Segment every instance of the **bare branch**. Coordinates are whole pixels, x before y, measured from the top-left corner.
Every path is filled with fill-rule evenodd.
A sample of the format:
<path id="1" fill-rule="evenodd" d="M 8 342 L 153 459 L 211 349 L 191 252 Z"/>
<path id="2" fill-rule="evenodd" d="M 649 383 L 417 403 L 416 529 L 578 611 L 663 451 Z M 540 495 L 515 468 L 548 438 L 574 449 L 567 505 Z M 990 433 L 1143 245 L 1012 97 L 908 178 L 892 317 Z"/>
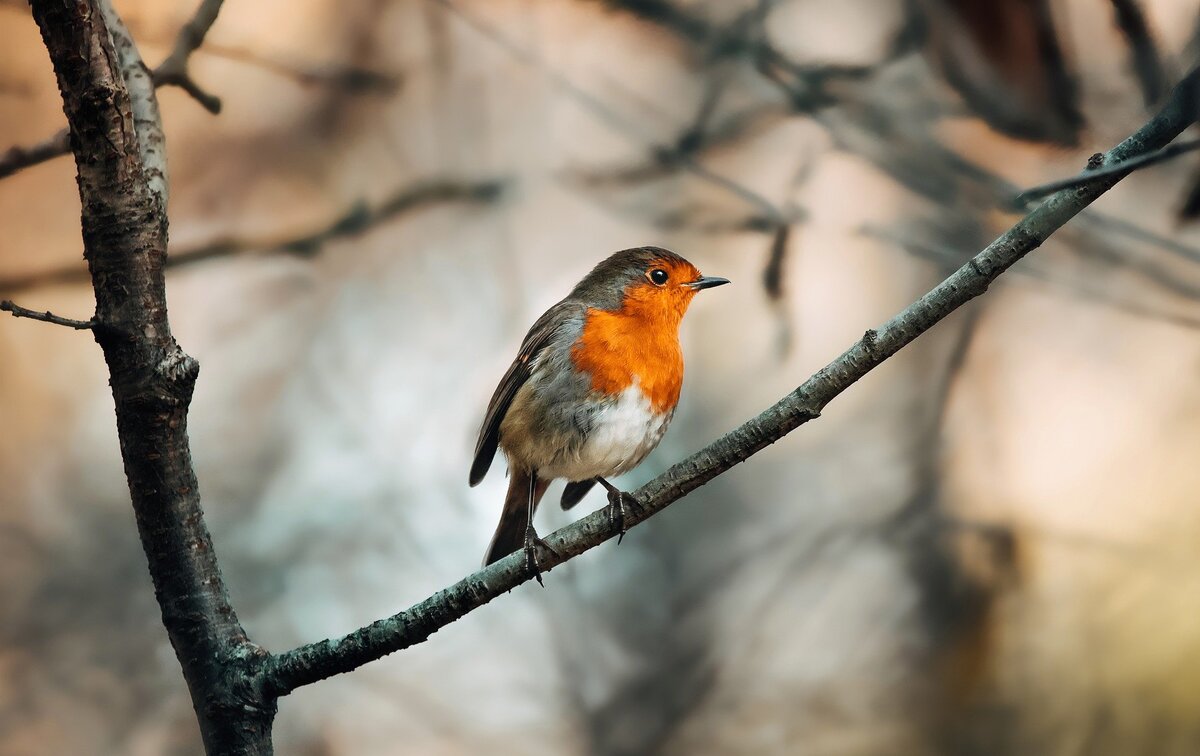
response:
<path id="1" fill-rule="evenodd" d="M 175 85 L 183 89 L 211 113 L 216 114 L 220 112 L 221 104 L 218 98 L 203 91 L 190 76 L 189 61 L 191 54 L 200 46 L 219 13 L 223 0 L 202 0 L 194 16 L 179 32 L 174 48 L 171 53 L 154 71 L 154 82 L 156 86 L 167 85 Z"/>
<path id="2" fill-rule="evenodd" d="M 622 115 L 560 73 L 552 69 L 534 53 L 518 45 L 485 20 L 471 13 L 451 0 L 431 0 L 460 18 L 474 30 L 500 47 L 521 62 L 543 71 L 551 82 L 599 119 L 618 132 L 642 144 L 655 144 L 636 119 Z M 782 225 L 789 221 L 788 213 L 760 194 L 699 163 L 689 155 L 674 147 L 656 145 L 650 149 L 656 159 L 668 161 L 688 171 L 702 180 L 735 196 L 772 219 L 773 225 Z"/>
<path id="3" fill-rule="evenodd" d="M 218 99 L 205 93 L 194 84 L 187 72 L 187 58 L 199 45 L 215 19 L 223 0 L 203 0 L 194 18 L 180 31 L 174 51 L 153 73 L 154 87 L 170 84 L 182 87 L 212 113 L 219 112 L 220 104 Z M 5 178 L 23 169 L 70 153 L 70 134 L 66 128 L 47 139 L 29 147 L 13 146 L 0 155 L 0 178 Z M 130 38 L 126 29 L 123 36 Z"/>
<path id="4" fill-rule="evenodd" d="M 48 311 L 37 312 L 17 305 L 10 300 L 0 300 L 0 311 L 8 311 L 15 317 L 32 319 L 80 330 L 92 329 L 95 325 L 95 320 L 81 321 L 57 316 Z"/>
<path id="5" fill-rule="evenodd" d="M 400 87 L 403 77 L 399 74 L 354 65 L 336 64 L 313 64 L 285 61 L 264 56 L 247 49 L 228 46 L 209 42 L 197 53 L 255 66 L 291 80 L 305 87 L 320 86 L 334 87 L 340 91 L 352 93 L 375 93 L 390 94 Z"/>
<path id="6" fill-rule="evenodd" d="M 165 627 L 188 685 L 207 752 L 268 755 L 274 707 L 245 689 L 237 672 L 264 656 L 247 638 L 230 603 L 203 514 L 187 434 L 187 412 L 200 366 L 177 345 L 168 321 L 163 270 L 167 246 L 166 194 L 155 187 L 154 150 L 145 138 L 162 124 L 137 124 L 143 118 L 158 120 L 149 87 L 137 79 L 136 51 L 121 50 L 119 19 L 99 0 L 32 0 L 33 13 L 53 65 L 71 132 L 82 211 L 82 236 L 96 299 L 93 333 L 108 365 L 122 456 L 137 527 Z"/>
<path id="7" fill-rule="evenodd" d="M 1116 174 L 1075 190 L 1056 193 L 932 290 L 877 329 L 870 330 L 861 340 L 769 409 L 682 462 L 634 492 L 638 505 L 626 516 L 626 526 L 639 523 L 813 419 L 843 391 L 966 302 L 984 293 L 992 281 L 1120 180 Z M 534 576 L 520 553 L 507 557 L 445 589 L 406 610 L 336 639 L 322 641 L 268 658 L 260 672 L 265 689 L 278 695 L 357 667 L 425 640 L 434 632 Z M 1148 124 L 1108 153 L 1108 162 L 1118 162 L 1166 145 L 1195 120 L 1200 92 L 1200 69 L 1193 70 L 1176 88 L 1166 107 Z M 555 532 L 546 539 L 551 548 L 538 556 L 543 572 L 617 535 L 619 530 L 603 509 Z"/>
<path id="8" fill-rule="evenodd" d="M 370 205 L 364 200 L 356 201 L 344 212 L 317 230 L 281 233 L 259 238 L 222 237 L 194 246 L 171 250 L 164 265 L 170 269 L 208 260 L 244 254 L 286 254 L 304 257 L 315 256 L 329 242 L 366 233 L 374 226 L 427 206 L 450 202 L 483 203 L 494 201 L 502 195 L 506 185 L 501 179 L 470 182 L 448 179 L 432 179 L 407 186 L 395 192 L 376 205 Z M 70 265 L 0 280 L 0 293 L 11 293 L 39 286 L 88 280 L 88 271 L 80 265 Z"/>
<path id="9" fill-rule="evenodd" d="M 1100 167 L 1090 168 L 1077 176 L 1046 183 L 1026 190 L 1017 195 L 1013 202 L 1023 205 L 1057 191 L 1085 185 L 1120 174 L 1127 174 L 1135 170 L 1161 163 L 1180 155 L 1200 149 L 1200 139 L 1170 145 L 1160 150 L 1116 163 L 1099 163 Z"/>
<path id="10" fill-rule="evenodd" d="M 1191 330 L 1200 330 L 1200 318 L 1154 306 L 1134 298 L 1120 296 L 1097 285 L 1089 280 L 1058 274 L 1044 267 L 1036 267 L 1031 263 L 1016 268 L 1012 271 L 1014 275 L 1023 275 L 1037 282 L 1056 288 L 1081 300 L 1105 306 L 1135 316 L 1167 323 Z M 868 225 L 860 228 L 859 233 L 866 237 L 895 245 L 917 258 L 928 260 L 941 267 L 951 264 L 958 264 L 962 255 L 956 250 L 907 236 L 885 228 Z M 1159 277 L 1148 277 L 1152 282 L 1161 285 L 1166 283 Z M 1086 224 L 1071 227 L 1078 230 Z M 1069 229 L 1064 229 L 1060 234 L 1066 234 Z"/>
<path id="11" fill-rule="evenodd" d="M 4 178 L 25 168 L 68 153 L 70 149 L 69 140 L 69 133 L 68 129 L 62 129 L 51 137 L 36 144 L 25 147 L 19 146 L 13 146 L 0 155 L 0 178 Z"/>
<path id="12" fill-rule="evenodd" d="M 1168 82 L 1163 63 L 1143 12 L 1137 0 L 1111 0 L 1117 25 L 1125 37 L 1132 54 L 1132 67 L 1141 85 L 1145 105 L 1151 106 L 1158 102 L 1168 88 Z"/>

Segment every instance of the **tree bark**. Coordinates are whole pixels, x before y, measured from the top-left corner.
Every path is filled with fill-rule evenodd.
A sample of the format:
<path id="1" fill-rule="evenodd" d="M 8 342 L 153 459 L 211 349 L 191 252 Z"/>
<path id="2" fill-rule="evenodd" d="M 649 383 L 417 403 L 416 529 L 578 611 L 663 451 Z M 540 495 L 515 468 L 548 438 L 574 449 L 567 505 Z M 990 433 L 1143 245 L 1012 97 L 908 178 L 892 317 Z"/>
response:
<path id="1" fill-rule="evenodd" d="M 122 455 L 139 533 L 165 626 L 187 682 L 208 754 L 269 754 L 275 703 L 248 684 L 256 677 L 248 673 L 265 655 L 249 642 L 230 603 L 204 519 L 187 436 L 187 412 L 200 366 L 175 343 L 168 321 L 163 270 L 168 242 L 162 127 L 148 74 L 124 30 L 106 22 L 106 8 L 97 0 L 33 0 L 33 12 L 54 67 L 67 116 L 78 173 L 84 251 L 95 290 L 96 308 L 92 330 L 109 367 Z M 141 99 L 131 101 L 129 79 Z"/>

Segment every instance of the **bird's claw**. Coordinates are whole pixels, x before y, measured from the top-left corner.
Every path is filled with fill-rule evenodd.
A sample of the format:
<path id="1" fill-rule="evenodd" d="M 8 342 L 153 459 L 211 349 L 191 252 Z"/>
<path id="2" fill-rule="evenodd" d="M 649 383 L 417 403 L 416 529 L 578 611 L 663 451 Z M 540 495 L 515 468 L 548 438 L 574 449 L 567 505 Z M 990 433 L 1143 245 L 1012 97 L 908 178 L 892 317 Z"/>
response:
<path id="1" fill-rule="evenodd" d="M 558 552 L 545 541 L 538 536 L 531 524 L 526 530 L 524 548 L 527 569 L 532 572 L 539 585 L 546 587 L 541 576 L 542 570 L 537 558 L 536 551 L 540 547 L 545 549 L 555 556 L 559 556 Z"/>
<path id="2" fill-rule="evenodd" d="M 609 503 L 608 514 L 610 524 L 619 530 L 618 541 L 619 546 L 627 530 L 626 524 L 627 514 L 627 502 L 637 504 L 637 500 L 631 495 L 617 489 L 613 488 L 608 491 L 608 499 Z"/>

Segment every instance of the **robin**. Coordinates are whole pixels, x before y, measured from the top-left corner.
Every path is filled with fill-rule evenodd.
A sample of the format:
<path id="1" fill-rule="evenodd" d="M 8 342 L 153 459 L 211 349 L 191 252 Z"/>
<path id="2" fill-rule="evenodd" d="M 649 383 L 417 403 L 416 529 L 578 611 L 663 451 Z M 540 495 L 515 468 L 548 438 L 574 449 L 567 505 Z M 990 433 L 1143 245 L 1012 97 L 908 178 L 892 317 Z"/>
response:
<path id="1" fill-rule="evenodd" d="M 682 386 L 683 364 L 678 335 L 679 324 L 694 295 L 700 290 L 729 283 L 728 279 L 702 276 L 697 268 L 677 254 L 659 247 L 641 247 L 617 252 L 596 266 L 567 296 L 544 313 L 528 331 L 517 356 L 494 391 L 480 430 L 469 479 L 473 487 L 484 478 L 499 447 L 507 459 L 510 479 L 501 518 L 484 559 L 485 567 L 523 546 L 530 568 L 541 583 L 535 547 L 549 548 L 535 533 L 533 515 L 550 482 L 561 477 L 568 481 L 560 500 L 564 510 L 572 508 L 597 482 L 607 490 L 611 516 L 623 535 L 626 501 L 632 497 L 605 480 L 635 468 L 661 440 L 674 414 Z"/>

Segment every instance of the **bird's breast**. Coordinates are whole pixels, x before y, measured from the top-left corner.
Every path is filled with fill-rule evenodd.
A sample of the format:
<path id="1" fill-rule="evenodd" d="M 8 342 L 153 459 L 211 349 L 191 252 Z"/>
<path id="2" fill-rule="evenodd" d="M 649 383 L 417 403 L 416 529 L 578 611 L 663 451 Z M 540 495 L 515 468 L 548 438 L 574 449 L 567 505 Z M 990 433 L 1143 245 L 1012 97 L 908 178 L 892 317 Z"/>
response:
<path id="1" fill-rule="evenodd" d="M 653 412 L 659 414 L 672 411 L 679 400 L 683 376 L 683 361 L 678 339 L 678 322 L 657 322 L 619 312 L 589 309 L 580 336 L 570 351 L 574 367 L 588 377 L 593 392 L 614 398 L 634 386 L 644 396 Z"/>

